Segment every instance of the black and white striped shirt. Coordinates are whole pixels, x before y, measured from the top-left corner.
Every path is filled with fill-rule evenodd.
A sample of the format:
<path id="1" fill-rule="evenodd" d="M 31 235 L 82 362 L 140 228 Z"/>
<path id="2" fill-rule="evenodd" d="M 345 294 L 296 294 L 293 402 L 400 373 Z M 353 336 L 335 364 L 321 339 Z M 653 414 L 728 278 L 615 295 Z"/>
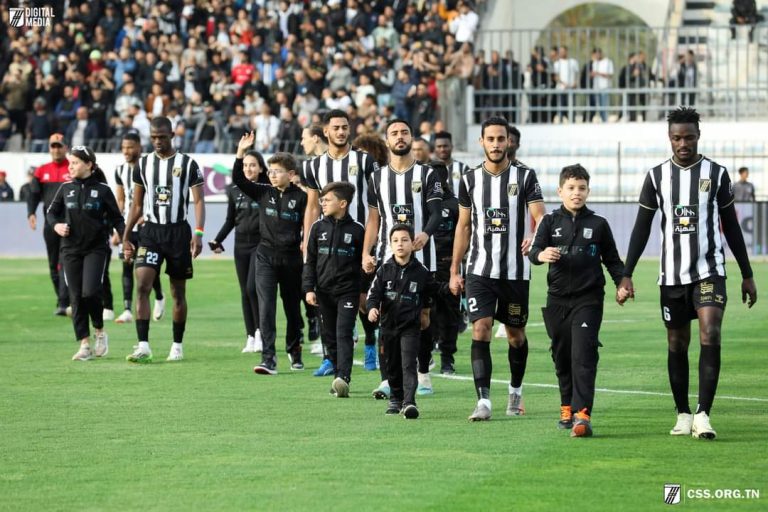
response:
<path id="1" fill-rule="evenodd" d="M 157 224 L 173 224 L 186 221 L 191 188 L 203 185 L 203 174 L 197 163 L 188 155 L 178 152 L 168 158 L 162 159 L 154 152 L 142 157 L 133 172 L 133 183 L 145 188 L 143 211 L 145 221 Z"/>
<path id="2" fill-rule="evenodd" d="M 458 197 L 458 195 L 461 179 L 464 173 L 468 171 L 471 168 L 466 164 L 459 161 L 453 160 L 451 164 L 446 166 L 448 173 L 448 182 L 451 187 L 451 191 L 454 196 Z"/>
<path id="3" fill-rule="evenodd" d="M 368 190 L 368 207 L 378 209 L 380 217 L 379 230 L 375 254 L 377 261 L 383 263 L 393 255 L 389 243 L 389 230 L 396 224 L 405 224 L 411 226 L 415 234 L 422 233 L 428 222 L 428 202 L 442 200 L 442 184 L 432 167 L 414 162 L 409 168 L 401 172 L 397 172 L 386 166 L 374 172 L 371 178 Z M 433 237 L 430 237 L 428 242 L 422 250 L 414 254 L 430 271 L 435 272 L 437 259 Z"/>
<path id="4" fill-rule="evenodd" d="M 352 183 L 356 189 L 355 198 L 349 206 L 349 213 L 352 218 L 364 225 L 368 217 L 366 208 L 368 180 L 377 167 L 372 157 L 366 152 L 352 148 L 344 157 L 337 159 L 330 156 L 327 152 L 311 160 L 305 168 L 306 182 L 308 188 L 321 191 L 328 183 L 342 181 Z"/>
<path id="5" fill-rule="evenodd" d="M 124 191 L 124 209 L 123 214 L 126 219 L 128 219 L 133 200 L 133 170 L 135 166 L 132 164 L 126 162 L 116 167 L 115 172 L 115 179 L 116 185 L 123 187 Z M 137 231 L 139 226 L 137 223 L 132 230 Z"/>
<path id="6" fill-rule="evenodd" d="M 471 209 L 471 229 L 467 273 L 493 279 L 518 280 L 530 280 L 530 261 L 522 255 L 521 248 L 530 220 L 528 209 L 529 204 L 543 201 L 541 189 L 536 177 L 535 171 L 524 166 L 516 167 L 512 165 L 500 173 L 495 175 L 487 171 L 483 164 L 466 172 L 462 177 L 459 192 L 459 204 L 461 208 Z"/>
<path id="7" fill-rule="evenodd" d="M 728 206 L 734 201 L 732 184 L 726 168 L 703 156 L 699 161 L 687 168 L 681 168 L 670 159 L 648 171 L 640 196 L 640 205 L 651 210 L 660 209 L 662 246 L 658 284 L 666 286 L 681 285 L 693 283 L 714 275 L 725 277 L 724 253 L 720 231 L 719 210 Z"/>

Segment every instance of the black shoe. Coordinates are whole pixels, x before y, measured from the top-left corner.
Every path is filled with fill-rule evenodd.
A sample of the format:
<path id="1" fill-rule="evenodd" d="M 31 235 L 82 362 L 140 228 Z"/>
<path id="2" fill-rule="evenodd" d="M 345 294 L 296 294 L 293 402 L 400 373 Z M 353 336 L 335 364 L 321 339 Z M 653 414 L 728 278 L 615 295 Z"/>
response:
<path id="1" fill-rule="evenodd" d="M 399 402 L 390 401 L 388 407 L 385 412 L 385 415 L 399 415 L 402 409 L 402 404 Z"/>
<path id="2" fill-rule="evenodd" d="M 301 350 L 288 355 L 289 360 L 291 364 L 290 368 L 294 371 L 299 371 L 304 370 L 304 366 L 301 355 Z"/>
<path id="3" fill-rule="evenodd" d="M 308 319 L 309 327 L 309 341 L 316 341 L 320 336 L 320 323 L 319 318 L 316 317 Z"/>
<path id="4" fill-rule="evenodd" d="M 415 404 L 408 404 L 402 409 L 402 413 L 405 419 L 417 419 L 419 416 L 419 411 Z"/>
<path id="5" fill-rule="evenodd" d="M 261 364 L 257 365 L 253 369 L 256 374 L 265 375 L 277 375 L 276 362 L 274 358 L 264 359 Z"/>
<path id="6" fill-rule="evenodd" d="M 66 316 L 66 308 L 62 306 L 58 306 L 54 313 L 55 316 Z"/>
<path id="7" fill-rule="evenodd" d="M 452 363 L 442 363 L 440 373 L 444 375 L 453 375 L 456 373 L 454 367 Z"/>

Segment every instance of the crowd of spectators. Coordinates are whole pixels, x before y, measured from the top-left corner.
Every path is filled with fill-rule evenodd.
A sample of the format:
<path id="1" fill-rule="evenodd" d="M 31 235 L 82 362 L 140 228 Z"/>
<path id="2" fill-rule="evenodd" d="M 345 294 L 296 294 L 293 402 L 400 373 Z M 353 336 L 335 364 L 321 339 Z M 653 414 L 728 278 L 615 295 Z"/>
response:
<path id="1" fill-rule="evenodd" d="M 255 130 L 257 148 L 262 151 L 297 150 L 302 127 L 318 120 L 324 109 L 343 108 L 349 112 L 354 135 L 377 131 L 394 115 L 428 131 L 437 120 L 437 81 L 447 77 L 472 78 L 474 67 L 472 43 L 479 21 L 475 2 L 464 0 L 237 0 L 89 1 L 45 2 L 54 9 L 55 17 L 48 29 L 8 26 L 8 6 L 1 3 L 3 22 L 0 26 L 0 150 L 12 135 L 19 133 L 30 151 L 45 151 L 50 133 L 62 132 L 70 145 L 88 144 L 102 151 L 116 150 L 115 140 L 128 130 L 137 130 L 145 147 L 149 144 L 149 121 L 156 116 L 168 116 L 173 122 L 177 146 L 188 152 L 231 152 L 244 131 Z"/>

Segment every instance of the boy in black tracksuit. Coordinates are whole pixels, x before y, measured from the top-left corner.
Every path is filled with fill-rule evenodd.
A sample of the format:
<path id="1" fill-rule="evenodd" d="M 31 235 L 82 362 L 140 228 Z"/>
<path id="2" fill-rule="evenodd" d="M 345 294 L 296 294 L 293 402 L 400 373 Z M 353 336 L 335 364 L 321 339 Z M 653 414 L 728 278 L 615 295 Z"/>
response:
<path id="1" fill-rule="evenodd" d="M 353 332 L 359 307 L 361 278 L 362 250 L 365 232 L 364 226 L 352 219 L 348 212 L 348 206 L 355 196 L 355 186 L 347 182 L 331 182 L 322 189 L 320 197 L 323 217 L 313 224 L 308 237 L 306 261 L 303 272 L 303 286 L 307 304 L 314 306 L 319 305 L 322 322 L 321 330 L 322 342 L 335 369 L 335 378 L 332 384 L 331 393 L 340 398 L 349 396 L 349 384 L 351 376 L 353 349 Z"/>
<path id="2" fill-rule="evenodd" d="M 301 351 L 303 321 L 300 314 L 302 261 L 301 242 L 301 231 L 308 196 L 290 181 L 297 168 L 296 160 L 288 153 L 275 153 L 268 161 L 268 176 L 272 186 L 250 182 L 243 173 L 243 158 L 247 149 L 253 145 L 254 136 L 252 132 L 243 136 L 239 143 L 232 175 L 234 183 L 247 195 L 259 203 L 259 220 L 261 240 L 257 249 L 256 276 L 260 328 L 263 342 L 262 363 L 253 368 L 256 374 L 277 375 L 277 367 L 275 347 L 276 333 L 276 305 L 278 284 L 287 324 L 286 335 L 286 347 L 292 370 L 304 370 Z"/>
<path id="3" fill-rule="evenodd" d="M 378 269 L 368 294 L 366 303 L 370 322 L 380 321 L 380 341 L 385 356 L 387 377 L 391 391 L 389 405 L 385 413 L 391 415 L 401 413 L 408 419 L 418 418 L 419 414 L 415 401 L 417 382 L 417 354 L 420 342 L 420 331 L 429 325 L 429 309 L 432 304 L 436 289 L 433 278 L 424 265 L 413 256 L 413 243 L 414 235 L 411 227 L 397 223 L 390 231 L 389 235 L 393 256 Z"/>
<path id="4" fill-rule="evenodd" d="M 560 177 L 558 192 L 563 202 L 562 207 L 544 216 L 538 228 L 529 255 L 530 261 L 535 264 L 549 263 L 547 306 L 542 309 L 547 332 L 552 341 L 552 357 L 555 365 L 561 397 L 561 414 L 558 428 L 571 428 L 571 437 L 589 437 L 592 433 L 590 419 L 593 403 L 598 359 L 599 333 L 603 312 L 605 280 L 601 263 L 606 267 L 616 285 L 620 283 L 624 266 L 618 254 L 613 236 L 606 219 L 597 215 L 585 206 L 589 190 L 589 174 L 580 164 L 563 168 Z"/>

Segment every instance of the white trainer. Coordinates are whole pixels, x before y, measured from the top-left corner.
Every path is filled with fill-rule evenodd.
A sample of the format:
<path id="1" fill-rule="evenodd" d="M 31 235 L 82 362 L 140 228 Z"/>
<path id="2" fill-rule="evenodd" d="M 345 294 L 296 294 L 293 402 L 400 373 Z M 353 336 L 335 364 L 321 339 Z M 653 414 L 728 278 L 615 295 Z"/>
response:
<path id="1" fill-rule="evenodd" d="M 507 334 L 505 324 L 501 323 L 497 329 L 497 330 L 495 334 L 495 338 L 500 339 L 507 339 Z"/>
<path id="2" fill-rule="evenodd" d="M 73 361 L 85 361 L 89 360 L 93 358 L 93 355 L 90 346 L 85 345 L 81 345 L 78 351 L 72 358 Z"/>
<path id="3" fill-rule="evenodd" d="M 315 342 L 311 344 L 310 353 L 314 355 L 318 355 L 322 356 L 324 354 L 323 349 L 322 343 L 320 342 Z"/>
<path id="4" fill-rule="evenodd" d="M 670 429 L 670 435 L 677 436 L 686 436 L 691 435 L 692 425 L 693 419 L 693 415 L 689 413 L 679 413 L 677 416 L 677 420 L 675 425 L 671 431 Z"/>
<path id="5" fill-rule="evenodd" d="M 183 348 L 181 343 L 177 343 L 173 342 L 171 348 L 170 352 L 166 360 L 169 361 L 179 361 L 183 360 Z"/>
<path id="6" fill-rule="evenodd" d="M 708 416 L 704 411 L 694 414 L 691 430 L 692 436 L 696 438 L 711 440 L 716 439 L 716 432 L 712 427 Z"/>
<path id="7" fill-rule="evenodd" d="M 133 317 L 131 311 L 129 310 L 124 310 L 115 320 L 115 322 L 119 324 L 126 323 L 130 323 L 133 321 Z"/>
<path id="8" fill-rule="evenodd" d="M 103 309 L 102 318 L 105 321 L 112 321 L 115 319 L 115 315 L 113 310 L 109 309 Z"/>
<path id="9" fill-rule="evenodd" d="M 249 335 L 248 334 L 245 347 L 242 349 L 241 353 L 253 353 L 254 351 L 254 346 L 255 340 L 253 336 Z"/>
<path id="10" fill-rule="evenodd" d="M 473 422 L 478 421 L 486 421 L 490 420 L 492 415 L 491 410 L 491 405 L 490 400 L 486 399 L 479 399 L 475 408 L 472 414 L 468 418 L 468 420 Z"/>
<path id="11" fill-rule="evenodd" d="M 421 396 L 426 395 L 430 395 L 434 394 L 433 386 L 432 386 L 430 374 L 428 373 L 417 373 L 418 383 L 416 394 Z"/>
<path id="12" fill-rule="evenodd" d="M 261 332 L 258 328 L 255 333 L 254 338 L 253 352 L 256 353 L 261 353 L 263 349 L 263 339 L 261 333 Z"/>
<path id="13" fill-rule="evenodd" d="M 94 353 L 95 357 L 103 357 L 107 355 L 109 350 L 108 341 L 108 336 L 106 332 L 102 331 L 101 333 L 95 335 L 95 344 Z"/>
<path id="14" fill-rule="evenodd" d="M 161 320 L 164 315 L 165 309 L 165 298 L 161 299 L 156 299 L 153 310 L 153 320 L 157 321 Z"/>

